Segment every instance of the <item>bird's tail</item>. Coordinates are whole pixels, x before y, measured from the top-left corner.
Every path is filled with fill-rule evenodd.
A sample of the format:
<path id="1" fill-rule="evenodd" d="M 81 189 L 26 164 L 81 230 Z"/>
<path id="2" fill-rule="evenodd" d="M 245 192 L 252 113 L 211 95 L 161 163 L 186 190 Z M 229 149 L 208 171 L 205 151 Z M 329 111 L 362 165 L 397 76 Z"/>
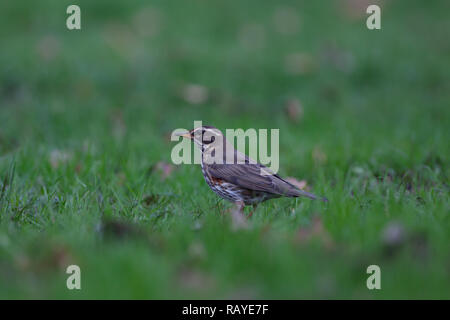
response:
<path id="1" fill-rule="evenodd" d="M 283 180 L 288 186 L 289 184 L 289 188 L 285 194 L 286 196 L 293 197 L 301 197 L 301 196 L 309 198 L 315 200 L 320 200 L 326 202 L 328 202 L 328 198 L 324 197 L 317 196 L 313 194 L 300 189 L 292 184 L 285 180 Z"/>
<path id="2" fill-rule="evenodd" d="M 304 191 L 300 189 L 296 188 L 292 193 L 291 197 L 298 197 L 302 196 L 315 200 L 320 200 L 326 202 L 328 202 L 328 199 L 324 197 L 317 196 L 311 193 Z"/>

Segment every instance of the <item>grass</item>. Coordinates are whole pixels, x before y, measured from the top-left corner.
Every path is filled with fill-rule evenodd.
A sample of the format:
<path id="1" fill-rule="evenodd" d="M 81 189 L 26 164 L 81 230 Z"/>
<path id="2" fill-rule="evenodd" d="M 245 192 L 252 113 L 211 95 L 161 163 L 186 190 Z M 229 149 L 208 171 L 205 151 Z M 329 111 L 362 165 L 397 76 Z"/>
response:
<path id="1" fill-rule="evenodd" d="M 82 30 L 69 32 L 65 27 L 67 1 L 40 1 L 38 5 L 18 1 L 0 3 L 0 196 L 0 298 L 363 298 L 450 298 L 449 167 L 449 35 L 448 2 L 395 1 L 382 3 L 382 30 L 370 32 L 365 26 L 365 10 L 346 4 L 352 1 L 234 1 L 218 2 L 134 1 L 81 1 Z M 263 203 L 249 221 L 250 229 L 233 231 L 226 210 L 230 205 L 216 197 L 205 184 L 199 166 L 183 165 L 164 175 L 173 144 L 167 137 L 174 128 L 191 128 L 195 119 L 220 128 L 280 128 L 280 174 L 306 180 L 312 192 L 328 197 L 328 203 L 299 199 L 278 199 Z M 66 289 L 66 267 L 72 263 L 81 266 L 82 291 Z M 381 290 L 366 289 L 367 267 L 373 263 L 381 267 Z M 288 103 L 295 104 L 299 115 L 284 112 Z M 192 97 L 192 84 L 200 85 L 200 95 Z"/>

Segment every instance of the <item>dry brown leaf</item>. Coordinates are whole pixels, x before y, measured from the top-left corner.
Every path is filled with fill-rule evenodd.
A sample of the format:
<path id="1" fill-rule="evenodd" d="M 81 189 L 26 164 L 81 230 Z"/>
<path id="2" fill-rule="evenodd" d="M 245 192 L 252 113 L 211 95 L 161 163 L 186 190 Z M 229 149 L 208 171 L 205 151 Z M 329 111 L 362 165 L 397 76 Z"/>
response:
<path id="1" fill-rule="evenodd" d="M 74 260 L 68 248 L 64 246 L 59 246 L 59 245 L 52 249 L 50 260 L 50 264 L 59 268 L 64 268 L 64 270 L 67 266 L 71 265 Z"/>
<path id="2" fill-rule="evenodd" d="M 65 164 L 66 163 L 72 159 L 72 153 L 67 151 L 54 149 L 56 150 L 52 150 L 49 157 L 49 161 L 52 167 L 53 168 L 57 168 L 61 165 Z"/>
<path id="3" fill-rule="evenodd" d="M 329 65 L 343 72 L 349 73 L 354 70 L 355 66 L 355 59 L 354 54 L 350 51 L 343 49 L 345 48 L 338 47 L 336 43 L 328 43 L 321 51 L 321 56 L 324 63 Z"/>
<path id="4" fill-rule="evenodd" d="M 212 290 L 215 286 L 216 280 L 210 275 L 200 271 L 187 268 L 182 268 L 178 275 L 178 284 L 182 287 L 186 289 L 198 291 L 208 291 Z"/>
<path id="5" fill-rule="evenodd" d="M 204 86 L 197 84 L 188 84 L 183 87 L 181 95 L 185 101 L 191 104 L 201 104 L 207 101 L 209 94 L 209 93 L 208 89 Z"/>
<path id="6" fill-rule="evenodd" d="M 22 253 L 19 253 L 15 255 L 14 254 L 13 259 L 15 264 L 19 270 L 24 271 L 30 269 L 31 265 L 31 261 L 30 260 L 26 255 Z"/>
<path id="7" fill-rule="evenodd" d="M 343 11 L 344 15 L 353 20 L 357 20 L 369 16 L 366 12 L 367 8 L 371 5 L 377 5 L 381 8 L 384 3 L 384 1 L 380 0 L 345 0 L 344 2 L 343 0 L 343 5 L 338 6 Z"/>
<path id="8" fill-rule="evenodd" d="M 108 219 L 103 219 L 101 226 L 101 230 L 106 237 L 121 239 L 122 238 L 137 236 L 142 236 L 143 234 L 140 228 L 136 225 L 125 221 L 114 219 Z"/>
<path id="9" fill-rule="evenodd" d="M 78 162 L 75 167 L 75 171 L 78 175 L 80 173 L 83 168 L 83 166 L 81 162 Z"/>
<path id="10" fill-rule="evenodd" d="M 162 161 L 158 162 L 151 168 L 152 173 L 153 172 L 157 172 L 160 174 L 161 180 L 164 180 L 171 176 L 171 175 L 175 169 L 175 166 L 169 163 Z"/>
<path id="11" fill-rule="evenodd" d="M 300 52 L 295 52 L 297 53 L 292 53 L 285 56 L 284 61 L 284 69 L 287 74 L 296 75 L 300 75 L 307 74 L 313 72 L 316 67 L 316 63 L 313 57 L 309 54 Z"/>
<path id="12" fill-rule="evenodd" d="M 297 33 L 300 27 L 300 19 L 297 13 L 294 8 L 286 7 L 280 7 L 275 10 L 273 21 L 274 19 L 275 30 L 281 34 L 287 35 L 291 35 Z"/>
<path id="13" fill-rule="evenodd" d="M 300 180 L 300 181 L 293 177 L 286 177 L 285 180 L 290 183 L 297 187 L 298 188 L 302 190 L 306 190 L 307 186 L 307 181 L 305 180 Z"/>
<path id="14" fill-rule="evenodd" d="M 390 246 L 395 246 L 399 245 L 405 241 L 406 235 L 403 225 L 397 222 L 391 222 L 382 230 L 382 234 L 381 237 L 384 244 Z"/>
<path id="15" fill-rule="evenodd" d="M 300 121 L 302 119 L 304 111 L 301 102 L 297 99 L 290 99 L 286 102 L 285 107 L 285 111 L 287 116 L 289 120 L 296 123 Z"/>
<path id="16" fill-rule="evenodd" d="M 144 7 L 146 8 L 139 9 L 133 18 L 133 23 L 134 27 L 139 35 L 145 37 L 152 37 L 158 35 L 160 32 L 162 27 L 163 17 L 161 11 L 156 8 L 152 7 Z"/>
<path id="17" fill-rule="evenodd" d="M 118 139 L 119 139 L 123 138 L 126 133 L 127 129 L 122 110 L 118 108 L 111 110 L 110 118 L 112 126 L 112 132 L 114 136 Z"/>
<path id="18" fill-rule="evenodd" d="M 309 243 L 312 239 L 319 239 L 323 245 L 328 248 L 333 248 L 334 244 L 330 236 L 323 226 L 322 220 L 318 216 L 312 218 L 312 222 L 310 226 L 305 228 L 300 228 L 297 234 L 296 241 L 301 244 Z"/>
<path id="19" fill-rule="evenodd" d="M 116 53 L 124 57 L 128 56 L 136 47 L 137 44 L 139 43 L 136 34 L 128 24 L 122 23 L 110 23 L 105 26 L 103 33 L 103 38 L 106 44 L 110 46 Z"/>
<path id="20" fill-rule="evenodd" d="M 312 157 L 316 165 L 321 165 L 325 164 L 327 160 L 327 156 L 326 155 L 319 146 L 315 146 L 312 152 Z"/>
<path id="21" fill-rule="evenodd" d="M 145 196 L 142 201 L 142 202 L 145 206 L 149 206 L 158 202 L 160 198 L 160 196 L 155 194 L 152 194 Z"/>
<path id="22" fill-rule="evenodd" d="M 202 242 L 192 242 L 188 248 L 188 253 L 191 258 L 201 260 L 205 258 L 206 256 L 206 250 Z"/>
<path id="23" fill-rule="evenodd" d="M 238 36 L 238 40 L 243 47 L 250 50 L 255 50 L 262 49 L 265 45 L 265 31 L 263 25 L 255 23 L 248 23 L 243 26 L 239 31 Z"/>
<path id="24" fill-rule="evenodd" d="M 248 229 L 249 226 L 245 217 L 244 214 L 237 209 L 232 209 L 231 214 L 231 228 L 234 232 L 235 231 L 243 229 Z"/>
<path id="25" fill-rule="evenodd" d="M 239 287 L 234 289 L 227 295 L 225 299 L 228 300 L 254 300 L 259 298 L 260 294 L 259 289 L 255 286 L 256 287 L 248 286 L 248 285 L 244 287 Z"/>
<path id="26" fill-rule="evenodd" d="M 56 36 L 52 35 L 48 35 L 43 37 L 37 42 L 36 46 L 36 50 L 38 54 L 42 59 L 46 61 L 50 61 L 57 57 L 60 51 L 60 42 L 58 38 Z"/>
<path id="27" fill-rule="evenodd" d="M 125 183 L 126 179 L 126 176 L 124 172 L 121 171 L 117 173 L 116 176 L 118 180 L 117 184 L 121 186 Z"/>

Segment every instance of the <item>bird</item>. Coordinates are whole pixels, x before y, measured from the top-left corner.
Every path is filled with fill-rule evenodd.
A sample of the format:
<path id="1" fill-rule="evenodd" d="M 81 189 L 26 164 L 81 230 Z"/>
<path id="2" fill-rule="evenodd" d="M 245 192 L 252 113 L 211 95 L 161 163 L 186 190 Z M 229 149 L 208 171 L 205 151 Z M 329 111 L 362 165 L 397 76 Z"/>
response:
<path id="1" fill-rule="evenodd" d="M 193 141 L 199 148 L 201 152 L 201 167 L 204 178 L 209 187 L 219 196 L 234 203 L 238 211 L 242 213 L 245 206 L 252 205 L 255 210 L 258 204 L 267 200 L 282 197 L 304 197 L 316 200 L 329 201 L 324 197 L 320 197 L 300 189 L 293 185 L 265 166 L 257 162 L 234 148 L 232 144 L 227 141 L 220 130 L 212 126 L 203 125 L 191 130 L 177 133 L 176 135 Z"/>

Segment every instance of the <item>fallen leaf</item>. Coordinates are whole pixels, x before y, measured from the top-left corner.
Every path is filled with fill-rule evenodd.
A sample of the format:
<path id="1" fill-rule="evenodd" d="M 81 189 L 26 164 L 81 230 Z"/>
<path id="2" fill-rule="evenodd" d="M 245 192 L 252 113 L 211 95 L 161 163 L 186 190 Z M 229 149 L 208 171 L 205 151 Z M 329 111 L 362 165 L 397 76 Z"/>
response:
<path id="1" fill-rule="evenodd" d="M 103 38 L 106 44 L 110 46 L 115 52 L 123 57 L 129 56 L 131 52 L 135 49 L 137 44 L 139 43 L 136 34 L 128 24 L 122 23 L 110 23 L 105 26 L 103 33 Z"/>
<path id="2" fill-rule="evenodd" d="M 120 186 L 124 185 L 124 184 L 126 180 L 126 176 L 124 172 L 121 171 L 117 173 L 116 176 L 118 180 L 117 182 Z"/>
<path id="3" fill-rule="evenodd" d="M 345 0 L 342 5 L 339 6 L 346 17 L 352 20 L 357 20 L 368 16 L 369 15 L 366 13 L 367 7 L 373 4 L 381 7 L 384 2 L 385 1 L 379 0 Z"/>
<path id="4" fill-rule="evenodd" d="M 48 61 L 54 60 L 58 55 L 60 51 L 60 42 L 58 38 L 56 36 L 52 35 L 46 35 L 40 39 L 36 45 L 36 50 L 38 54 L 43 60 Z"/>
<path id="5" fill-rule="evenodd" d="M 302 105 L 298 99 L 290 99 L 286 102 L 285 107 L 285 112 L 289 120 L 293 122 L 297 123 L 302 119 L 304 111 Z"/>
<path id="6" fill-rule="evenodd" d="M 66 163 L 72 159 L 72 155 L 69 151 L 60 150 L 54 149 L 56 150 L 52 150 L 49 157 L 49 161 L 52 167 L 56 169 L 57 168 L 61 165 Z"/>
<path id="7" fill-rule="evenodd" d="M 298 188 L 302 190 L 306 190 L 307 186 L 307 181 L 305 180 L 300 180 L 300 181 L 293 177 L 286 177 L 285 180 L 290 183 L 297 187 Z"/>
<path id="8" fill-rule="evenodd" d="M 215 279 L 210 275 L 204 272 L 203 272 L 189 268 L 183 267 L 178 274 L 178 284 L 182 287 L 189 290 L 202 291 L 208 291 L 212 290 L 215 286 Z"/>
<path id="9" fill-rule="evenodd" d="M 265 45 L 265 32 L 264 28 L 261 24 L 253 23 L 248 23 L 243 26 L 239 31 L 238 36 L 239 43 L 245 48 L 251 50 L 255 50 L 262 49 Z"/>
<path id="10" fill-rule="evenodd" d="M 153 204 L 158 203 L 160 196 L 155 194 L 151 194 L 149 195 L 144 197 L 142 201 L 142 203 L 146 205 L 147 206 L 149 206 Z"/>
<path id="11" fill-rule="evenodd" d="M 248 229 L 248 227 L 249 227 L 246 219 L 244 215 L 239 209 L 235 208 L 234 207 L 231 211 L 231 228 L 234 232 L 235 231 L 243 229 Z"/>
<path id="12" fill-rule="evenodd" d="M 118 139 L 120 139 L 124 137 L 126 133 L 127 129 L 126 122 L 125 124 L 123 113 L 121 109 L 117 108 L 113 109 L 110 115 L 112 130 L 113 135 Z"/>
<path id="13" fill-rule="evenodd" d="M 160 174 L 161 180 L 164 180 L 171 176 L 171 175 L 175 169 L 175 166 L 169 163 L 162 161 L 160 161 L 151 167 L 151 172 L 157 172 Z"/>
<path id="14" fill-rule="evenodd" d="M 135 29 L 140 36 L 147 37 L 153 37 L 159 34 L 161 30 L 163 21 L 163 16 L 160 10 L 156 8 L 152 7 L 146 7 L 138 10 L 138 11 L 133 18 L 133 24 Z"/>
<path id="15" fill-rule="evenodd" d="M 407 235 L 403 225 L 398 222 L 390 222 L 381 230 L 381 241 L 383 245 L 384 254 L 389 257 L 392 257 L 401 251 L 401 249 L 405 247 Z"/>
<path id="16" fill-rule="evenodd" d="M 189 84 L 185 86 L 184 86 L 182 90 L 182 96 L 185 101 L 191 104 L 201 104 L 207 101 L 209 93 L 207 88 L 204 86 L 197 84 Z"/>
<path id="17" fill-rule="evenodd" d="M 188 253 L 191 258 L 197 260 L 201 260 L 205 258 L 206 256 L 206 251 L 204 246 L 203 243 L 199 242 L 192 242 L 188 248 Z"/>
<path id="18" fill-rule="evenodd" d="M 415 256 L 423 261 L 429 256 L 429 250 L 430 252 L 429 244 L 427 236 L 427 234 L 422 232 L 414 232 L 410 237 L 410 243 L 413 253 Z"/>
<path id="19" fill-rule="evenodd" d="M 194 220 L 196 221 L 192 224 L 191 229 L 195 231 L 197 231 L 203 228 L 203 223 L 201 221 L 197 220 Z"/>
<path id="20" fill-rule="evenodd" d="M 24 254 L 20 253 L 19 253 L 15 255 L 14 254 L 13 259 L 15 264 L 19 270 L 24 271 L 30 269 L 31 263 L 30 259 Z"/>
<path id="21" fill-rule="evenodd" d="M 322 221 L 319 217 L 315 216 L 312 220 L 311 225 L 305 228 L 300 228 L 298 232 L 296 237 L 296 241 L 301 244 L 309 243 L 311 240 L 316 239 L 320 240 L 323 245 L 328 248 L 333 248 L 334 244 L 328 232 L 324 229 Z"/>
<path id="22" fill-rule="evenodd" d="M 322 50 L 321 55 L 324 63 L 330 66 L 335 68 L 340 71 L 344 72 L 349 73 L 354 70 L 355 66 L 355 59 L 353 53 L 349 51 L 343 49 L 339 47 L 334 43 L 327 44 Z"/>
<path id="23" fill-rule="evenodd" d="M 316 63 L 313 57 L 306 53 L 300 53 L 292 53 L 285 56 L 284 61 L 284 69 L 287 74 L 296 75 L 302 75 L 307 74 L 313 72 L 316 68 Z"/>
<path id="24" fill-rule="evenodd" d="M 57 267 L 61 269 L 65 269 L 67 266 L 71 265 L 74 260 L 68 248 L 58 245 L 53 248 L 53 249 L 51 253 L 50 260 L 50 264 Z"/>
<path id="25" fill-rule="evenodd" d="M 397 222 L 391 222 L 387 225 L 386 225 L 382 231 L 382 235 L 381 236 L 383 244 L 389 246 L 398 246 L 405 242 L 406 234 L 403 225 Z"/>
<path id="26" fill-rule="evenodd" d="M 142 235 L 141 231 L 137 226 L 127 222 L 119 220 L 113 219 L 108 218 L 103 220 L 99 230 L 106 236 L 108 237 L 121 239 L 122 238 L 133 236 L 137 236 Z"/>
<path id="27" fill-rule="evenodd" d="M 75 167 L 75 171 L 78 175 L 80 173 L 83 168 L 83 166 L 81 162 L 78 162 Z"/>
<path id="28" fill-rule="evenodd" d="M 225 299 L 228 300 L 252 300 L 259 299 L 260 295 L 259 290 L 257 287 L 245 286 L 247 287 L 240 287 L 236 289 L 235 289 L 229 293 L 228 294 Z"/>
<path id="29" fill-rule="evenodd" d="M 299 31 L 300 23 L 300 19 L 298 14 L 294 8 L 286 7 L 280 7 L 275 10 L 273 19 L 274 21 L 275 29 L 278 33 L 286 35 L 291 35 L 296 33 Z"/>
<path id="30" fill-rule="evenodd" d="M 327 156 L 326 155 L 319 146 L 315 146 L 312 152 L 312 157 L 316 165 L 321 165 L 325 164 L 327 160 Z"/>

